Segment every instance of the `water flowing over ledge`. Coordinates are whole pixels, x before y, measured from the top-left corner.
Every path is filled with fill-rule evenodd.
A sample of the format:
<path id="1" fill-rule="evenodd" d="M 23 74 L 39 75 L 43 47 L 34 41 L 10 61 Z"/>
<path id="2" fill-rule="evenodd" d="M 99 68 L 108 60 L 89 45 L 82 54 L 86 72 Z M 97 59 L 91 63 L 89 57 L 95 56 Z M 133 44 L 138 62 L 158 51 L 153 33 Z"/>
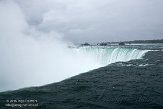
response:
<path id="1" fill-rule="evenodd" d="M 86 46 L 84 47 L 80 47 L 78 48 L 78 52 L 82 53 L 89 56 L 95 60 L 95 61 L 99 63 L 103 66 L 113 63 L 122 61 L 123 62 L 129 61 L 135 59 L 140 59 L 150 50 L 142 50 L 134 48 L 130 48 L 116 47 L 107 47 L 91 46 Z"/>

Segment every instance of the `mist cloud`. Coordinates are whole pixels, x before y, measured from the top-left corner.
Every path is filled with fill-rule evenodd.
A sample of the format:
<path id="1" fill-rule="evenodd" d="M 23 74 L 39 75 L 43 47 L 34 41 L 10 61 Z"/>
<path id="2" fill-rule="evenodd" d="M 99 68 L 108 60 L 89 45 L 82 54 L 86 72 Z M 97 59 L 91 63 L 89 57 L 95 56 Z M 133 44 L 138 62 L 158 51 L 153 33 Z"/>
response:
<path id="1" fill-rule="evenodd" d="M 39 30 L 34 26 L 29 25 L 26 18 L 20 8 L 16 3 L 9 1 L 2 1 L 0 4 L 0 19 L 1 17 L 0 24 L 0 87 L 0 91 L 21 88 L 29 86 L 33 86 L 42 85 L 63 80 L 64 79 L 75 75 L 89 70 L 100 66 L 89 57 L 81 54 L 72 49 L 68 48 L 69 43 L 62 40 L 62 34 L 55 32 L 57 31 L 43 32 Z"/>

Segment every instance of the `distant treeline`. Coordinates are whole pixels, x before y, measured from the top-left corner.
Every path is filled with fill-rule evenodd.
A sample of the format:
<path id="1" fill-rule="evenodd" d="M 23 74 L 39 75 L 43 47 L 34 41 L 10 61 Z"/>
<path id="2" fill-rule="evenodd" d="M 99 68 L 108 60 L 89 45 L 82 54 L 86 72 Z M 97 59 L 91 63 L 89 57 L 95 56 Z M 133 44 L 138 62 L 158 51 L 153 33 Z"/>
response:
<path id="1" fill-rule="evenodd" d="M 96 45 L 105 46 L 113 44 L 125 45 L 126 44 L 140 43 L 163 43 L 163 39 L 158 39 L 156 40 L 139 40 L 129 41 L 115 42 L 104 42 L 93 44 L 89 44 L 91 43 L 86 42 L 80 45 L 83 46 L 89 46 Z"/>
<path id="2" fill-rule="evenodd" d="M 140 40 L 128 41 L 124 41 L 124 43 L 163 43 L 163 39 L 159 39 L 157 40 Z"/>

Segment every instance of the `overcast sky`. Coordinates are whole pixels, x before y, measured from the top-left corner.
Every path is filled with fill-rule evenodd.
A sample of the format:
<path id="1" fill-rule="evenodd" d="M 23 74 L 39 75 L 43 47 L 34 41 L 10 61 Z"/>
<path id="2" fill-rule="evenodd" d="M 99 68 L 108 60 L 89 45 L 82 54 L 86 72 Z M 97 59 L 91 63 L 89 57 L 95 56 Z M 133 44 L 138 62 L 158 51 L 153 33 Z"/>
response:
<path id="1" fill-rule="evenodd" d="M 14 0 L 19 5 L 27 19 L 28 23 L 41 31 L 49 32 L 54 31 L 62 34 L 64 39 L 74 42 L 78 43 L 83 42 L 88 42 L 111 41 L 135 40 L 144 39 L 158 39 L 163 38 L 163 0 Z"/>

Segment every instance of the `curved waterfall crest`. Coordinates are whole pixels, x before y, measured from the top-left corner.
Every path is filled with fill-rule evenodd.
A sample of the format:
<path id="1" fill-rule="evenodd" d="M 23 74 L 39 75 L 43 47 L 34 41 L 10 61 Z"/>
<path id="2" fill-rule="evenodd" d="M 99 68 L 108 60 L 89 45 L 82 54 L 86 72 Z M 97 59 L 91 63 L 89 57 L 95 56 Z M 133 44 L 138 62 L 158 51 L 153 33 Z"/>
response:
<path id="1" fill-rule="evenodd" d="M 84 47 L 79 47 L 78 50 L 79 52 L 89 56 L 93 58 L 99 63 L 103 65 L 105 65 L 121 61 L 125 62 L 130 60 L 137 59 L 141 59 L 145 54 L 145 53 L 149 51 L 150 50 L 142 50 L 134 48 L 130 48 L 118 47 L 105 47 L 91 46 L 88 46 Z"/>

